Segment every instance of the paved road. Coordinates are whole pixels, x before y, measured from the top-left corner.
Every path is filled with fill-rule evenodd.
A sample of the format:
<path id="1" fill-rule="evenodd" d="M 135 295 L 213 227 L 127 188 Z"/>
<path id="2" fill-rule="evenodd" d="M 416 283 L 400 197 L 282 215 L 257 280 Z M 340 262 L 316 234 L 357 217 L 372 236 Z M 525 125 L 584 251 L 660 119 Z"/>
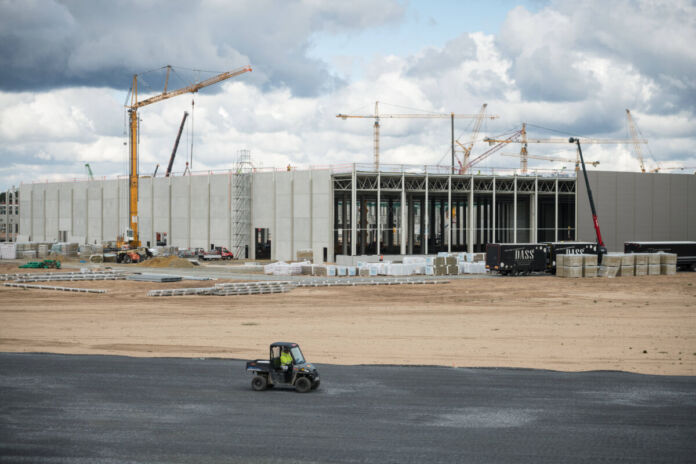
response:
<path id="1" fill-rule="evenodd" d="M 55 463 L 177 462 L 188 463 L 241 462 L 285 463 L 332 462 L 376 463 L 487 462 L 504 463 L 693 462 L 696 456 L 696 377 L 647 376 L 617 372 L 566 373 L 512 369 L 459 369 L 435 367 L 319 366 L 323 383 L 317 392 L 302 395 L 289 390 L 251 391 L 242 361 L 21 354 L 0 354 L 0 462 Z"/>

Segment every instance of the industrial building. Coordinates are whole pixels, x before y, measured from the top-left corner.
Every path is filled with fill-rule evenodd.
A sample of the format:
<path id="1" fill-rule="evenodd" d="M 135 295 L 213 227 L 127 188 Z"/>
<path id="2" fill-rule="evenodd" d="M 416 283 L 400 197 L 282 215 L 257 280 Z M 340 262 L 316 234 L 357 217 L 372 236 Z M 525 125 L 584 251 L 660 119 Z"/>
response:
<path id="1" fill-rule="evenodd" d="M 12 242 L 16 241 L 19 229 L 19 202 L 17 189 L 13 187 L 4 192 L 0 193 L 0 242 Z"/>
<path id="2" fill-rule="evenodd" d="M 234 170 L 140 179 L 138 224 L 142 244 L 209 249 L 212 245 L 229 247 L 239 258 L 293 260 L 299 252 L 313 251 L 314 261 L 334 261 L 368 255 L 432 254 L 441 251 L 481 251 L 490 242 L 514 243 L 571 240 L 595 241 L 584 179 L 573 172 L 520 175 L 503 171 L 450 174 L 446 168 L 423 166 L 379 166 L 355 164 L 308 169 L 255 169 L 244 159 Z M 603 237 L 610 251 L 621 251 L 625 240 L 696 240 L 696 175 L 593 171 L 588 173 L 598 211 Z M 18 241 L 62 241 L 92 244 L 115 240 L 128 226 L 128 180 L 124 179 L 22 184 L 19 189 L 20 213 Z"/>

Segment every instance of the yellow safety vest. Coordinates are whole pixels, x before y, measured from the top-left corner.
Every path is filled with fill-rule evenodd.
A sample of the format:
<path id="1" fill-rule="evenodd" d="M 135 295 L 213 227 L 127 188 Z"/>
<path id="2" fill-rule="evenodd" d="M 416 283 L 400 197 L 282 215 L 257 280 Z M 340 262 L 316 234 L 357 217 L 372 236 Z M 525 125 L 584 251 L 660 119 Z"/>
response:
<path id="1" fill-rule="evenodd" d="M 292 364 L 292 356 L 288 353 L 283 352 L 280 357 L 280 361 L 282 365 L 288 365 Z"/>

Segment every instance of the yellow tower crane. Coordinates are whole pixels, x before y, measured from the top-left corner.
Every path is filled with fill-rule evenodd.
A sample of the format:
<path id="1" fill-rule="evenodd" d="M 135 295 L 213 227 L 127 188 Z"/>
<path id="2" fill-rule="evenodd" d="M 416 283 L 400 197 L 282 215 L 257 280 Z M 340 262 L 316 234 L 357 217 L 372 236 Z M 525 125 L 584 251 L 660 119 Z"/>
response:
<path id="1" fill-rule="evenodd" d="M 138 230 L 138 182 L 139 178 L 138 171 L 138 109 L 148 105 L 187 93 L 195 93 L 203 88 L 253 70 L 250 65 L 234 70 L 222 73 L 200 82 L 172 91 L 168 91 L 168 82 L 171 66 L 167 66 L 167 72 L 163 92 L 159 94 L 138 102 L 138 74 L 133 76 L 131 92 L 130 105 L 126 105 L 129 115 L 129 140 L 130 144 L 129 157 L 129 230 L 124 238 L 130 248 L 136 248 L 141 246 Z"/>
<path id="2" fill-rule="evenodd" d="M 379 170 L 380 161 L 379 156 L 380 150 L 379 146 L 380 118 L 421 118 L 425 119 L 442 118 L 447 118 L 451 119 L 452 135 L 452 171 L 454 171 L 454 118 L 471 119 L 484 119 L 480 114 L 466 114 L 444 113 L 407 114 L 379 114 L 379 101 L 375 103 L 375 111 L 374 115 L 357 115 L 339 114 L 335 116 L 344 120 L 351 118 L 367 118 L 374 119 L 374 162 L 375 170 Z M 489 119 L 497 119 L 497 115 L 484 116 Z M 484 110 L 487 105 L 484 103 Z"/>

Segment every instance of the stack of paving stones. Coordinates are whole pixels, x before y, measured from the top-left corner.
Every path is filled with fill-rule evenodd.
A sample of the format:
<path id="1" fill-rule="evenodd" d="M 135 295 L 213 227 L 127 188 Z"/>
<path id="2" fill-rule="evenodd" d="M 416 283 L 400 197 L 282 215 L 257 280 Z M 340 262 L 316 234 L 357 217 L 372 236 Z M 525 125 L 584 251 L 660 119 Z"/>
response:
<path id="1" fill-rule="evenodd" d="M 649 253 L 648 256 L 648 275 L 660 275 L 660 254 L 654 253 Z"/>
<path id="2" fill-rule="evenodd" d="M 557 255 L 556 260 L 556 275 L 560 277 L 571 278 L 579 278 L 583 277 L 583 255 Z"/>
<path id="3" fill-rule="evenodd" d="M 447 275 L 447 268 L 446 257 L 439 256 L 434 258 L 433 263 L 433 271 L 434 275 L 439 276 Z"/>
<path id="4" fill-rule="evenodd" d="M 660 253 L 660 274 L 665 275 L 672 275 L 676 274 L 677 255 L 669 253 Z"/>
<path id="5" fill-rule="evenodd" d="M 633 254 L 635 262 L 635 276 L 643 276 L 648 275 L 648 264 L 649 254 L 645 253 L 637 253 Z"/>
<path id="6" fill-rule="evenodd" d="M 447 256 L 446 258 L 445 256 L 446 271 L 446 275 L 458 275 L 459 273 L 459 269 L 457 265 L 457 260 L 455 256 Z"/>
<path id="7" fill-rule="evenodd" d="M 676 269 L 677 255 L 668 253 L 611 253 L 603 256 L 602 265 L 598 267 L 598 276 L 603 277 L 630 276 L 663 275 L 672 275 L 676 273 Z"/>
<path id="8" fill-rule="evenodd" d="M 619 275 L 622 259 L 621 254 L 605 254 L 602 259 L 602 264 L 598 270 L 598 276 L 611 278 L 616 277 Z"/>
<path id="9" fill-rule="evenodd" d="M 598 259 L 597 255 L 591 254 L 583 254 L 581 255 L 583 262 L 583 271 L 582 276 L 586 278 L 593 277 L 597 277 L 598 273 Z"/>
<path id="10" fill-rule="evenodd" d="M 618 276 L 635 276 L 635 254 L 621 254 L 621 263 Z"/>

